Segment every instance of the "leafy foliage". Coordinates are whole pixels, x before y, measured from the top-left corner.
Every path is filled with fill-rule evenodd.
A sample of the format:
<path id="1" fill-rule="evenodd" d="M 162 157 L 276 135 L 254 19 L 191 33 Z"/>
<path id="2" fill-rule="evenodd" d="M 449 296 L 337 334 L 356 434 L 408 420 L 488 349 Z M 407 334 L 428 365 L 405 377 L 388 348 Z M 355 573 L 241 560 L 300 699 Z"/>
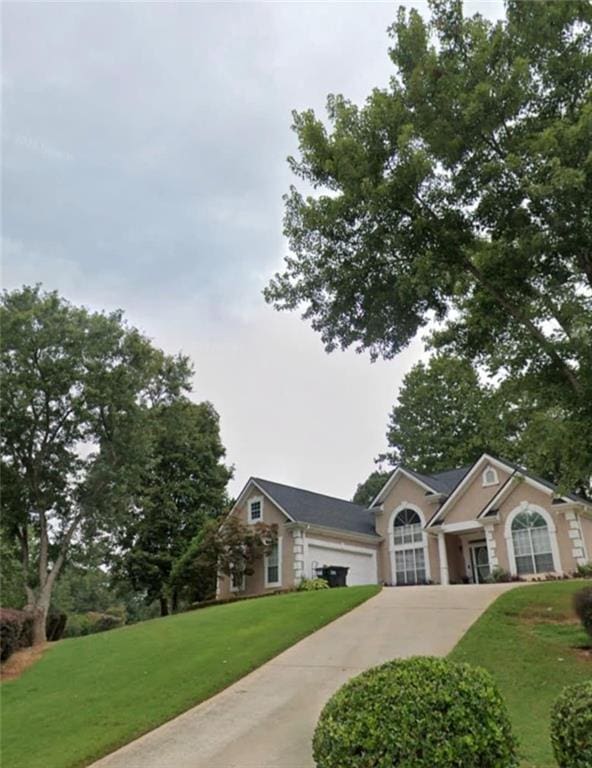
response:
<path id="1" fill-rule="evenodd" d="M 277 525 L 261 523 L 254 524 L 245 524 L 237 517 L 231 514 L 222 522 L 211 520 L 207 521 L 184 553 L 174 565 L 171 576 L 171 584 L 190 602 L 197 602 L 210 598 L 216 593 L 216 574 L 230 576 L 252 575 L 254 571 L 254 564 L 265 555 L 270 554 L 277 537 Z"/>
<path id="2" fill-rule="evenodd" d="M 574 608 L 581 621 L 583 626 L 592 639 L 592 587 L 587 587 L 574 594 Z"/>
<path id="3" fill-rule="evenodd" d="M 561 768 L 588 768 L 592 763 L 592 680 L 588 680 L 565 688 L 553 706 L 551 714 L 551 739 L 556 760 Z"/>
<path id="4" fill-rule="evenodd" d="M 390 32 L 394 44 L 389 53 L 395 69 L 389 88 L 373 90 L 362 107 L 334 94 L 327 99 L 327 124 L 310 110 L 293 114 L 300 156 L 289 160 L 293 174 L 315 193 L 306 195 L 293 185 L 286 197 L 285 230 L 291 249 L 282 274 L 276 274 L 264 294 L 277 309 L 304 308 L 304 317 L 319 331 L 328 350 L 352 345 L 386 359 L 400 352 L 423 327 L 436 325 L 431 344 L 465 359 L 509 386 L 510 400 L 520 399 L 536 406 L 540 438 L 531 433 L 531 450 L 550 471 L 558 472 L 567 486 L 587 488 L 592 471 L 592 242 L 589 201 L 592 195 L 592 170 L 589 153 L 592 118 L 592 7 L 584 0 L 567 3 L 508 1 L 506 19 L 495 24 L 478 15 L 465 18 L 460 0 L 432 0 L 432 18 L 426 22 L 416 10 L 400 10 Z"/>
<path id="5" fill-rule="evenodd" d="M 370 474 L 366 480 L 362 483 L 358 484 L 354 495 L 352 501 L 357 504 L 368 507 L 376 497 L 388 479 L 391 473 L 387 471 L 376 470 Z"/>
<path id="6" fill-rule="evenodd" d="M 504 703 L 490 675 L 481 669 L 430 657 L 416 657 L 410 659 L 393 661 L 365 672 L 345 684 L 329 701 L 321 713 L 313 741 L 314 755 L 318 768 L 360 768 L 372 765 L 404 766 L 408 768 L 502 768 L 510 768 L 517 765 L 515 742 Z"/>
<path id="7" fill-rule="evenodd" d="M 309 579 L 306 578 L 301 580 L 300 584 L 298 586 L 298 591 L 315 591 L 327 589 L 329 588 L 329 584 L 325 579 L 321 578 L 317 578 Z"/>
<path id="8" fill-rule="evenodd" d="M 514 452 L 510 438 L 509 419 L 502 419 L 492 388 L 482 385 L 476 372 L 468 361 L 454 356 L 436 355 L 427 363 L 418 362 L 404 378 L 397 403 L 391 412 L 387 432 L 389 452 L 381 457 L 394 465 L 403 464 L 421 472 L 431 473 L 471 464 L 485 452 L 500 453 L 505 456 Z"/>
<path id="9" fill-rule="evenodd" d="M 187 388 L 191 371 L 187 359 L 167 357 L 136 330 L 125 325 L 121 312 L 103 314 L 72 306 L 54 293 L 42 293 L 38 286 L 3 293 L 0 311 L 2 326 L 0 369 L 2 376 L 2 463 L 3 509 L 2 526 L 9 539 L 18 544 L 27 606 L 34 614 L 35 643 L 45 640 L 45 619 L 54 586 L 75 536 L 83 534 L 89 539 L 112 527 L 130 508 L 148 451 L 146 421 L 150 409 L 171 401 Z"/>
<path id="10" fill-rule="evenodd" d="M 220 439 L 218 415 L 210 403 L 195 404 L 185 400 L 178 400 L 172 403 L 159 406 L 151 411 L 152 449 L 151 460 L 142 474 L 135 502 L 135 514 L 129 518 L 120 535 L 120 543 L 124 552 L 118 563 L 117 573 L 131 584 L 135 590 L 145 594 L 147 604 L 159 599 L 163 615 L 169 612 L 169 597 L 172 609 L 176 608 L 177 592 L 168 582 L 174 562 L 181 556 L 206 520 L 220 516 L 227 504 L 226 486 L 232 474 L 222 463 L 225 451 Z"/>
<path id="11" fill-rule="evenodd" d="M 101 612 L 92 611 L 82 614 L 72 614 L 68 617 L 68 621 L 65 630 L 65 637 L 75 637 L 98 633 L 121 627 L 125 622 L 124 616 Z"/>
<path id="12" fill-rule="evenodd" d="M 16 651 L 32 644 L 32 617 L 26 612 L 15 609 L 0 608 L 0 661 L 5 661 Z"/>

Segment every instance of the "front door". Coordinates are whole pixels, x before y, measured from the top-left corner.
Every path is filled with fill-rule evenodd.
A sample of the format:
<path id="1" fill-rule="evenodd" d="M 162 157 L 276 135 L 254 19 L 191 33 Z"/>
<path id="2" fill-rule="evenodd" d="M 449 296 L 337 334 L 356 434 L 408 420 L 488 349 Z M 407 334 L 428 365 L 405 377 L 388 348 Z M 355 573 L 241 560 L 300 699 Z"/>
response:
<path id="1" fill-rule="evenodd" d="M 487 545 L 485 544 L 478 543 L 470 545 L 471 559 L 471 563 L 473 574 L 473 579 L 474 583 L 484 583 L 490 574 L 489 562 Z"/>

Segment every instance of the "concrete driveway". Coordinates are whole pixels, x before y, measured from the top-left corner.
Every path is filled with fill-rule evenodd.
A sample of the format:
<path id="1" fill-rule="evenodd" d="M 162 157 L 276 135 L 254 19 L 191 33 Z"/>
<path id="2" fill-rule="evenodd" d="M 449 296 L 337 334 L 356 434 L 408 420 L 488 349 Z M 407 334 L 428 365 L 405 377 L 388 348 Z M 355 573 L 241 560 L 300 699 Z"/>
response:
<path id="1" fill-rule="evenodd" d="M 320 710 L 331 694 L 349 678 L 368 668 L 393 658 L 414 655 L 446 655 L 471 624 L 498 595 L 514 585 L 501 585 L 387 588 L 361 606 L 300 642 L 214 697 L 95 763 L 93 768 L 309 768 L 313 767 L 311 739 Z"/>

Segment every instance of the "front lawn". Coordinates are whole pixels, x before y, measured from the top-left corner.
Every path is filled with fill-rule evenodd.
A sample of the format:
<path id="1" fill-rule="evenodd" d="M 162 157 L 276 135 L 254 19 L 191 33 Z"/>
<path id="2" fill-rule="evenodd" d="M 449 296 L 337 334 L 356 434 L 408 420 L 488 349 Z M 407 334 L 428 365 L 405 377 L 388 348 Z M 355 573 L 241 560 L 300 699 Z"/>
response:
<path id="1" fill-rule="evenodd" d="M 51 646 L 40 660 L 19 678 L 2 684 L 2 764 L 14 768 L 67 768 L 86 764 L 175 716 L 216 693 L 307 635 L 378 593 L 380 587 L 368 586 L 276 596 L 224 605 L 145 622 L 109 632 L 62 641 Z"/>
<path id="2" fill-rule="evenodd" d="M 556 768 L 549 739 L 549 713 L 551 705 L 564 686 L 579 682 L 587 676 L 592 676 L 592 658 L 581 649 L 588 644 L 588 638 L 573 613 L 571 606 L 573 593 L 592 582 L 575 580 L 573 581 L 551 582 L 517 588 L 502 595 L 471 628 L 452 652 L 451 658 L 487 668 L 495 677 L 508 706 L 514 730 L 519 740 L 523 768 Z"/>

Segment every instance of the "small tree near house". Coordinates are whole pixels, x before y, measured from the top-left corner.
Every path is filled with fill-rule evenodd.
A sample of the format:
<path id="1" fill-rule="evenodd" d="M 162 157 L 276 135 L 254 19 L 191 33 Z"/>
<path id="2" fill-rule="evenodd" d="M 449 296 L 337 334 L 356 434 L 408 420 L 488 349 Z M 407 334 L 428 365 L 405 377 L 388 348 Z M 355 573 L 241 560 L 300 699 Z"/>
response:
<path id="1" fill-rule="evenodd" d="M 277 539 L 277 525 L 261 523 L 247 525 L 235 516 L 229 516 L 222 522 L 211 519 L 193 540 L 184 554 L 175 564 L 171 577 L 171 583 L 188 602 L 196 602 L 215 596 L 217 576 L 222 575 L 230 578 L 253 575 L 256 562 L 270 553 Z"/>

